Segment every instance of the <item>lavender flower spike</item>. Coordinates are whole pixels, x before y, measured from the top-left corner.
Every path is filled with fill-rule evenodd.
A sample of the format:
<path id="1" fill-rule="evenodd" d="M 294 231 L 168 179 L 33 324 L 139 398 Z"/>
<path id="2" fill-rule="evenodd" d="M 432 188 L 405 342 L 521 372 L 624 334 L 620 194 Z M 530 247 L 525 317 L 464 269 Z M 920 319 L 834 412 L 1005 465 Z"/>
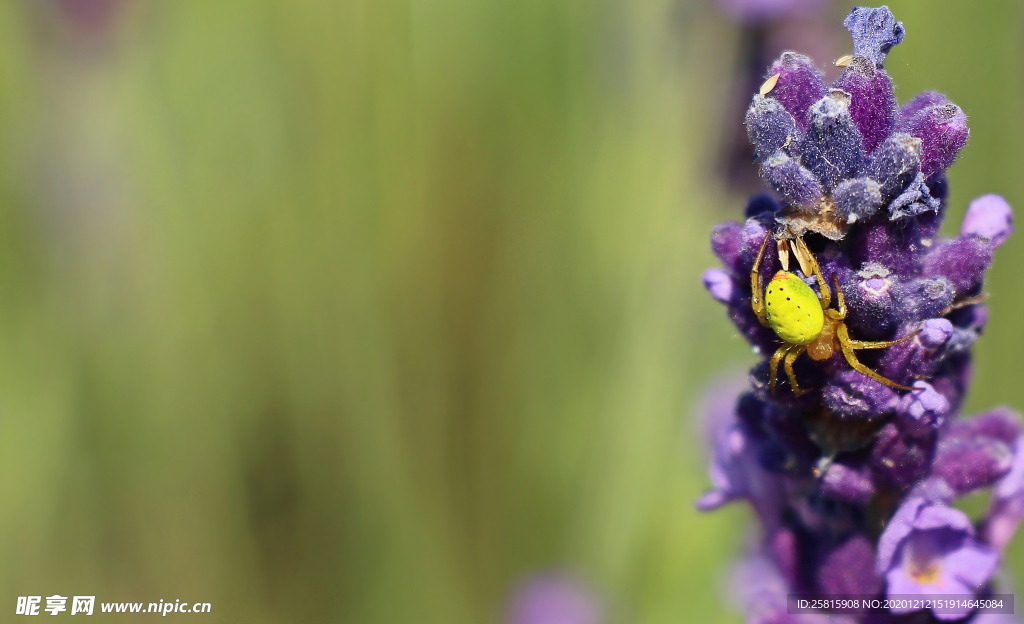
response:
<path id="1" fill-rule="evenodd" d="M 972 201 L 956 238 L 938 235 L 949 197 L 946 173 L 969 136 L 964 112 L 939 93 L 925 92 L 898 109 L 892 84 L 881 65 L 906 32 L 886 7 L 854 9 L 844 23 L 853 38 L 853 54 L 840 60 L 844 72 L 829 86 L 807 57 L 787 52 L 767 70 L 772 79 L 753 97 L 746 123 L 762 175 L 776 199 L 760 195 L 748 204 L 744 222 L 718 225 L 712 232 L 712 249 L 724 267 L 705 272 L 704 285 L 761 359 L 750 372 L 748 392 L 717 392 L 710 424 L 712 487 L 696 504 L 704 512 L 735 501 L 751 505 L 763 530 L 741 568 L 752 590 L 742 606 L 750 623 L 840 621 L 867 624 L 999 621 L 982 612 L 943 612 L 791 615 L 786 610 L 786 594 L 857 594 L 875 597 L 912 593 L 976 596 L 997 592 L 993 578 L 1002 553 L 1024 517 L 1024 431 L 1017 416 L 1004 408 L 970 419 L 959 414 L 970 384 L 971 352 L 987 321 L 984 278 L 998 248 L 1013 231 L 1012 209 L 1002 197 L 988 194 Z M 993 487 L 991 507 L 975 522 L 954 507 L 956 499 Z"/>

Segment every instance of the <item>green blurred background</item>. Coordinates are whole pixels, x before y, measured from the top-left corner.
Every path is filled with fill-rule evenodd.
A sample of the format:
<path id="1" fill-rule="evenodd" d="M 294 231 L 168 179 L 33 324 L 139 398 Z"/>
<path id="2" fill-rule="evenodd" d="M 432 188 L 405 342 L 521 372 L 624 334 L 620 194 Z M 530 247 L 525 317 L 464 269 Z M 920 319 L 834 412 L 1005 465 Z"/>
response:
<path id="1" fill-rule="evenodd" d="M 731 558 L 744 549 L 749 513 L 741 504 L 702 516 L 691 505 L 706 485 L 706 450 L 694 413 L 703 389 L 724 373 L 742 373 L 754 358 L 700 285 L 713 223 L 741 217 L 744 194 L 720 181 L 720 146 L 740 121 L 734 114 L 746 31 L 704 2 L 657 0 L 174 0 L 4 0 L 0 6 L 0 610 L 12 614 L 19 594 L 97 595 L 98 601 L 211 601 L 213 615 L 169 617 L 214 622 L 476 623 L 498 621 L 511 589 L 530 574 L 554 568 L 571 571 L 602 596 L 611 622 L 739 622 L 720 589 Z M 890 1 L 909 33 L 887 62 L 902 101 L 926 87 L 944 91 L 968 113 L 973 138 L 951 173 L 950 233 L 973 196 L 993 191 L 1024 207 L 1024 4 L 1011 0 Z M 1004 403 L 1024 408 L 1021 368 L 1024 243 L 1013 238 L 999 250 L 989 282 L 991 324 L 979 346 L 969 412 Z M 1024 588 L 1024 539 L 1010 547 L 1018 588 Z M 837 3 L 827 19 L 835 29 L 852 4 Z M 99 621 L 151 621 L 154 615 L 117 615 Z"/>

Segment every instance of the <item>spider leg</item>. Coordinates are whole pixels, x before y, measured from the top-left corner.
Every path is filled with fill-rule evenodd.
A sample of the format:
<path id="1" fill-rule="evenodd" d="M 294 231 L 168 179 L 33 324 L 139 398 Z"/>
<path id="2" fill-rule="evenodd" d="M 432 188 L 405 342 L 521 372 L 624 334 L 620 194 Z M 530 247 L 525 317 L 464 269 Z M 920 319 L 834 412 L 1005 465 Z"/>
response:
<path id="1" fill-rule="evenodd" d="M 763 282 L 759 269 L 770 235 L 766 233 L 765 237 L 761 245 L 750 274 L 751 286 L 751 305 L 754 312 L 762 326 L 768 327 L 769 325 L 763 298 L 764 289 Z"/>
<path id="2" fill-rule="evenodd" d="M 769 377 L 769 386 L 772 396 L 775 396 L 776 390 L 776 380 L 779 362 L 787 353 L 792 346 L 784 343 L 773 355 L 769 364 L 770 368 Z"/>
<path id="3" fill-rule="evenodd" d="M 803 345 L 795 345 L 790 348 L 785 357 L 784 364 L 784 369 L 790 382 L 791 387 L 794 395 L 799 396 L 811 391 L 809 390 L 801 390 L 798 385 L 792 366 L 795 360 L 807 347 Z"/>
<path id="4" fill-rule="evenodd" d="M 821 298 L 821 305 L 823 310 L 829 308 L 831 304 L 831 295 L 816 259 L 810 251 L 801 237 L 794 238 L 794 248 L 795 254 L 801 266 L 801 269 L 805 271 L 809 267 L 816 279 L 818 284 Z"/>
<path id="5" fill-rule="evenodd" d="M 980 304 L 989 298 L 989 293 L 983 293 L 972 297 L 968 297 L 955 301 L 946 307 L 936 318 L 944 317 L 945 316 L 954 310 L 971 305 Z"/>
<path id="6" fill-rule="evenodd" d="M 919 329 L 899 339 L 890 341 L 862 341 L 850 339 L 847 341 L 852 349 L 875 349 L 886 348 L 900 343 L 910 339 L 917 335 L 921 330 Z"/>
<path id="7" fill-rule="evenodd" d="M 836 289 L 837 301 L 837 308 L 838 318 L 833 315 L 836 320 L 844 320 L 847 313 L 847 310 L 843 293 L 837 276 L 833 272 L 833 281 Z"/>
<path id="8" fill-rule="evenodd" d="M 887 386 L 908 391 L 913 389 L 911 387 L 905 386 L 892 381 L 882 376 L 859 362 L 852 347 L 845 324 L 840 323 L 837 328 L 837 336 L 839 340 L 840 346 L 845 358 L 851 367 L 863 374 Z"/>

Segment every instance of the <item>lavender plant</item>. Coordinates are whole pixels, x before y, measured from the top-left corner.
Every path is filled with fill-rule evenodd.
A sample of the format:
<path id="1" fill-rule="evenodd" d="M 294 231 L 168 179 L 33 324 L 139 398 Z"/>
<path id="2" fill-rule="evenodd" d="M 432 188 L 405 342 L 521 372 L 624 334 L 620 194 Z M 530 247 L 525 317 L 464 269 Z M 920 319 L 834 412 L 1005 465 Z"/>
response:
<path id="1" fill-rule="evenodd" d="M 703 511 L 743 498 L 754 508 L 761 527 L 759 542 L 738 571 L 749 622 L 864 622 L 1001 621 L 969 608 L 922 610 L 910 608 L 843 616 L 789 614 L 786 593 L 851 594 L 880 597 L 909 594 L 934 594 L 982 597 L 992 594 L 1000 555 L 1024 514 L 1024 436 L 1018 416 L 1004 408 L 965 419 L 958 414 L 970 381 L 971 348 L 986 324 L 983 279 L 995 250 L 1012 232 L 1012 209 L 996 194 L 976 198 L 969 206 L 958 237 L 937 236 L 947 206 L 946 172 L 969 137 L 964 112 L 939 93 L 925 92 L 898 107 L 892 82 L 882 65 L 888 52 L 904 38 L 904 26 L 884 7 L 854 9 L 843 23 L 853 37 L 853 54 L 836 61 L 844 69 L 830 86 L 809 58 L 787 51 L 769 68 L 765 84 L 750 105 L 745 122 L 763 178 L 776 194 L 755 196 L 746 206 L 746 223 L 720 223 L 711 234 L 712 249 L 725 267 L 704 273 L 704 284 L 763 360 L 750 372 L 751 387 L 739 396 L 721 400 L 713 414 L 715 447 L 710 474 L 713 488 L 697 501 Z M 749 279 L 760 249 L 767 249 L 757 270 L 765 284 L 788 262 L 788 249 L 803 245 L 826 279 L 798 276 L 823 300 L 845 294 L 845 325 L 853 342 L 908 340 L 858 352 L 857 357 L 877 378 L 855 371 L 836 338 L 823 358 L 796 357 L 792 369 L 803 394 L 782 378 L 773 393 L 769 358 L 783 342 L 777 319 L 765 324 L 751 305 L 757 279 Z M 975 521 L 954 506 L 955 499 L 992 487 L 989 509 Z"/>

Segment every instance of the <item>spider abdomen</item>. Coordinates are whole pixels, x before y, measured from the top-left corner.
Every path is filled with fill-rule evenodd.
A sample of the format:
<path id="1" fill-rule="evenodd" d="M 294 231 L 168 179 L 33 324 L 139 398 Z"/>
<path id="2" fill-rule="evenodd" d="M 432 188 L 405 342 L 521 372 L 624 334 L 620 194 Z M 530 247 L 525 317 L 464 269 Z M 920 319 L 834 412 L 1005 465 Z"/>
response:
<path id="1" fill-rule="evenodd" d="M 806 283 L 794 274 L 784 271 L 778 271 L 766 287 L 764 299 L 768 323 L 778 336 L 787 343 L 799 345 L 808 345 L 817 339 L 824 325 L 824 316 L 818 296 Z"/>

